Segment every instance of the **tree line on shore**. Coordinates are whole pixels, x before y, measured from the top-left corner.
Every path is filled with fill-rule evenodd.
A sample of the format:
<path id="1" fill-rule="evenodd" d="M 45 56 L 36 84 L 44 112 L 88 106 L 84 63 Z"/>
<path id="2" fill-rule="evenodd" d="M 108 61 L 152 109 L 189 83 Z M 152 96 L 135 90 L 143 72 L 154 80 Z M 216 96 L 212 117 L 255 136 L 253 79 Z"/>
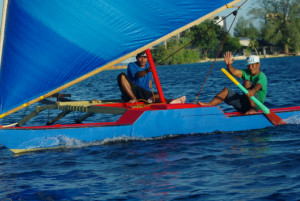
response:
<path id="1" fill-rule="evenodd" d="M 201 59 L 212 58 L 216 57 L 222 43 L 226 37 L 223 47 L 219 55 L 220 58 L 226 51 L 248 55 L 252 52 L 258 55 L 263 50 L 267 47 L 271 47 L 277 51 L 286 54 L 298 54 L 300 50 L 300 0 L 253 0 L 256 1 L 255 7 L 248 11 L 249 20 L 242 17 L 238 18 L 234 31 L 234 37 L 227 33 L 213 20 L 207 20 L 193 27 L 177 36 L 170 39 L 163 44 L 156 46 L 153 50 L 153 57 L 156 63 L 161 65 L 166 64 L 175 64 L 192 63 L 197 62 Z M 240 44 L 240 38 L 249 38 L 249 44 L 246 48 Z M 256 26 L 254 26 L 253 21 L 257 21 Z"/>

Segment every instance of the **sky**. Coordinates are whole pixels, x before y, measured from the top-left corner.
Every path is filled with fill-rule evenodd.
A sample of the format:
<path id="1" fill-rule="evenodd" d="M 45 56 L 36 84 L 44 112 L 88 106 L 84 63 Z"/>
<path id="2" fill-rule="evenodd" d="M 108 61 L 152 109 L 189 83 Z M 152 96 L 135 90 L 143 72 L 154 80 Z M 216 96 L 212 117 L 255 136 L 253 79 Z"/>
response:
<path id="1" fill-rule="evenodd" d="M 235 36 L 233 35 L 234 31 L 234 28 L 238 20 L 241 16 L 245 18 L 245 19 L 249 18 L 247 14 L 255 5 L 256 0 L 248 0 L 240 9 L 238 12 L 237 18 L 236 19 L 230 32 L 231 36 Z M 238 8 L 233 8 L 235 9 L 227 9 L 219 13 L 218 16 L 226 16 L 231 13 Z M 226 22 L 227 24 L 227 25 L 228 30 L 235 16 L 231 15 L 227 18 Z M 244 1 L 241 2 L 236 5 L 241 5 Z M 253 23 L 254 25 L 256 24 L 254 23 Z"/>

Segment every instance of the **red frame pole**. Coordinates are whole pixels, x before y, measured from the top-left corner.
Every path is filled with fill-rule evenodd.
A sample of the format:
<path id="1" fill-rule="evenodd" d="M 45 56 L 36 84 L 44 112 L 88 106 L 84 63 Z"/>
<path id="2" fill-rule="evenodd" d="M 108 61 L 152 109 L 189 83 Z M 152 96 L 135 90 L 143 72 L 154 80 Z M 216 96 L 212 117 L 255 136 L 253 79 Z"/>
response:
<path id="1" fill-rule="evenodd" d="M 166 103 L 165 99 L 161 86 L 157 73 L 153 59 L 150 49 L 148 49 L 145 51 L 148 59 L 153 76 L 155 82 L 159 95 L 160 99 L 162 103 Z"/>

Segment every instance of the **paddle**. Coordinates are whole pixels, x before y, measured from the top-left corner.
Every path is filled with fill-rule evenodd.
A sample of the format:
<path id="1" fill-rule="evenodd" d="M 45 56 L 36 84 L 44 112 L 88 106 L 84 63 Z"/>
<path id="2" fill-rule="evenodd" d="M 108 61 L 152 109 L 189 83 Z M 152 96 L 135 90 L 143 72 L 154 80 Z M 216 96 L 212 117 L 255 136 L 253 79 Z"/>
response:
<path id="1" fill-rule="evenodd" d="M 262 110 L 265 115 L 273 125 L 279 125 L 286 124 L 280 117 L 271 111 L 264 105 L 258 100 L 257 101 L 256 97 L 252 96 L 253 97 L 250 97 L 258 107 Z M 226 69 L 222 68 L 221 71 L 235 84 L 246 94 L 248 93 L 247 89 L 246 89 L 230 74 Z"/>

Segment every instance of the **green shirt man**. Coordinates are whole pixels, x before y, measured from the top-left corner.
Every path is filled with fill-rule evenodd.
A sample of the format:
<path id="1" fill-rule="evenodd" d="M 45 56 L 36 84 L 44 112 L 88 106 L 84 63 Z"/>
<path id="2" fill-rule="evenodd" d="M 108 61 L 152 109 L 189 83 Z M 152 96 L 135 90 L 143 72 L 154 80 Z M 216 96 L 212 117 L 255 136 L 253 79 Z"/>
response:
<path id="1" fill-rule="evenodd" d="M 241 71 L 243 72 L 242 80 L 249 80 L 251 82 L 252 86 L 256 85 L 258 83 L 262 85 L 262 87 L 257 93 L 256 91 L 257 97 L 257 98 L 260 102 L 264 103 L 265 99 L 266 99 L 267 91 L 267 79 L 266 75 L 262 72 L 259 73 L 259 74 L 252 76 L 249 71 L 250 70 L 246 69 Z"/>
<path id="2" fill-rule="evenodd" d="M 254 55 L 250 55 L 246 60 L 247 69 L 241 70 L 234 68 L 232 65 L 234 61 L 234 58 L 232 58 L 232 53 L 228 51 L 224 55 L 224 60 L 228 70 L 233 76 L 243 79 L 243 85 L 248 91 L 247 95 L 235 93 L 232 89 L 225 87 L 208 103 L 198 101 L 198 104 L 202 106 L 215 106 L 223 102 L 223 101 L 232 106 L 238 111 L 245 114 L 255 114 L 258 109 L 255 104 L 250 97 L 257 96 L 257 99 L 263 103 L 265 101 L 267 92 L 267 79 L 264 73 L 260 71 L 260 60 L 258 56 Z"/>

